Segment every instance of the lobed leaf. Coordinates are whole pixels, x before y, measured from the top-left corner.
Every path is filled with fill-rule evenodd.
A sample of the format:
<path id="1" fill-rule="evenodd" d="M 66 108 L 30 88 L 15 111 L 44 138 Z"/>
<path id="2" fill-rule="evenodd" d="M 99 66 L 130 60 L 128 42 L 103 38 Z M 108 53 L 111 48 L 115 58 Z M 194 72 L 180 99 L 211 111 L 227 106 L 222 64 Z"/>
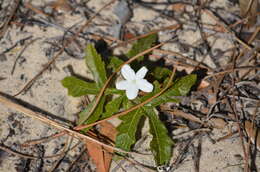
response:
<path id="1" fill-rule="evenodd" d="M 96 50 L 92 44 L 88 44 L 86 48 L 86 52 L 85 61 L 88 67 L 92 73 L 92 74 L 94 77 L 95 82 L 96 82 L 98 87 L 101 88 L 104 84 L 105 83 L 107 78 L 106 76 L 106 72 L 105 68 L 104 63 L 102 60 L 101 56 L 98 54 Z"/>
<path id="2" fill-rule="evenodd" d="M 118 67 L 122 64 L 124 63 L 124 61 L 115 56 L 113 56 L 110 58 L 110 62 L 107 67 L 112 69 L 113 71 L 114 73 Z"/>
<path id="3" fill-rule="evenodd" d="M 162 122 L 160 121 L 153 108 L 147 107 L 143 107 L 144 110 L 146 115 L 149 119 L 150 128 L 150 132 L 153 136 L 153 138 L 150 144 L 151 149 L 155 158 L 156 163 L 158 166 L 167 164 L 169 162 L 172 155 L 172 147 L 174 143 L 173 143 L 172 139 L 168 136 L 168 132 L 166 128 Z"/>
<path id="4" fill-rule="evenodd" d="M 70 95 L 74 97 L 79 97 L 85 95 L 91 94 L 93 95 L 97 95 L 100 91 L 100 87 L 99 89 L 95 83 L 90 83 L 77 78 L 73 76 L 68 76 L 70 77 L 65 77 L 61 82 L 64 87 L 68 89 L 68 95 Z M 124 91 L 113 88 L 107 88 L 105 91 L 105 95 L 112 94 L 120 94 L 120 95 L 124 94 Z"/>
<path id="5" fill-rule="evenodd" d="M 115 113 L 119 111 L 120 107 L 121 103 L 122 105 L 123 96 L 119 96 L 121 97 L 118 97 L 111 101 L 106 104 L 105 108 L 105 112 L 102 116 L 102 118 L 107 118 L 111 116 Z"/>
<path id="6" fill-rule="evenodd" d="M 89 94 L 98 94 L 99 90 L 95 83 L 90 83 L 77 78 L 73 76 L 68 76 L 70 77 L 65 77 L 61 82 L 64 87 L 68 89 L 68 95 L 70 95 L 74 97 L 77 97 Z"/>
<path id="7" fill-rule="evenodd" d="M 156 34 L 152 34 L 140 39 L 133 45 L 131 49 L 126 55 L 129 59 L 130 58 L 150 48 L 151 48 L 152 44 L 155 43 L 156 39 L 157 39 L 157 35 Z M 139 60 L 142 60 L 143 58 L 143 56 L 139 57 Z"/>
<path id="8" fill-rule="evenodd" d="M 171 76 L 169 75 L 173 72 L 167 68 L 163 67 L 156 67 L 153 72 L 154 77 L 159 80 L 160 79 L 164 79 L 169 76 Z"/>
<path id="9" fill-rule="evenodd" d="M 96 101 L 96 99 L 95 99 L 89 104 L 88 105 L 79 115 L 78 125 L 85 124 L 90 124 L 97 121 L 101 116 L 102 112 L 103 114 L 103 109 L 105 101 L 105 96 L 102 96 L 102 97 L 99 102 L 96 108 L 95 107 L 95 111 L 91 114 L 89 114 Z M 91 128 L 88 128 L 86 129 L 83 130 L 86 131 L 90 129 Z"/>
<path id="10" fill-rule="evenodd" d="M 120 148 L 124 150 L 129 151 L 131 147 L 131 145 L 135 143 L 136 141 L 136 140 L 135 136 L 138 125 L 140 119 L 144 114 L 143 110 L 140 107 L 139 109 L 132 111 L 125 115 L 120 118 L 122 121 L 122 123 L 118 126 L 117 131 L 118 129 L 118 134 L 116 138 L 116 147 Z M 130 104 L 132 103 L 128 102 L 128 108 L 132 105 Z"/>
<path id="11" fill-rule="evenodd" d="M 168 90 L 158 97 L 149 102 L 146 106 L 150 106 L 155 107 L 161 104 L 169 102 L 179 102 L 179 100 L 174 98 L 174 96 L 184 96 L 189 93 L 190 90 L 193 85 L 195 84 L 197 77 L 195 74 L 191 74 L 186 76 L 185 76 L 175 81 L 174 83 Z"/>

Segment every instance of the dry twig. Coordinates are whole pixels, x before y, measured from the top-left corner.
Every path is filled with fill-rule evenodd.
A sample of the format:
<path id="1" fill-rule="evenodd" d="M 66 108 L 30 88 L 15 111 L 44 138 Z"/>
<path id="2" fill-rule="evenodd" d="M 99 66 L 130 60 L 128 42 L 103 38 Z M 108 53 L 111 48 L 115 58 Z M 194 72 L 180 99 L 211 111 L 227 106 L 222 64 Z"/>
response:
<path id="1" fill-rule="evenodd" d="M 82 31 L 87 27 L 102 10 L 109 6 L 117 0 L 111 0 L 110 2 L 106 4 L 93 15 L 79 30 L 76 34 L 69 38 L 68 40 L 58 53 L 45 65 L 43 69 L 30 80 L 19 92 L 14 95 L 15 96 L 17 96 L 26 90 L 30 88 L 35 81 L 36 80 L 48 69 L 50 65 L 54 63 L 58 57 L 62 54 L 66 47 L 77 38 Z"/>
<path id="2" fill-rule="evenodd" d="M 90 137 L 82 134 L 76 131 L 75 131 L 63 126 L 60 124 L 45 117 L 41 114 L 33 111 L 12 101 L 1 95 L 0 96 L 0 103 L 8 107 L 16 110 L 34 119 L 36 119 L 53 127 L 64 132 L 65 132 L 73 137 L 75 137 L 79 139 L 90 141 L 98 144 L 110 149 L 127 154 L 132 154 L 132 153 L 121 150 L 122 149 L 114 148 L 114 147 L 101 142 Z"/>

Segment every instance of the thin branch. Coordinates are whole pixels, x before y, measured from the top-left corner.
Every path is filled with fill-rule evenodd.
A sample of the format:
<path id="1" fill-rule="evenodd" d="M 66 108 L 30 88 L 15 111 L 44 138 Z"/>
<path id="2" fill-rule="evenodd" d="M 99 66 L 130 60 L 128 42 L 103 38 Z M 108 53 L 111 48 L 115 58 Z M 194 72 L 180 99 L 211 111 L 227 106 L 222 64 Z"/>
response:
<path id="1" fill-rule="evenodd" d="M 160 53 L 165 54 L 176 56 L 178 56 L 184 59 L 193 63 L 195 63 L 195 65 L 197 65 L 202 68 L 204 68 L 212 72 L 214 71 L 213 69 L 199 62 L 196 62 L 198 61 L 192 59 L 185 56 L 180 53 L 168 50 L 161 50 L 157 49 L 159 50 L 154 50 Z M 171 58 L 170 60 L 172 60 Z"/>
<path id="2" fill-rule="evenodd" d="M 203 79 L 205 80 L 212 77 L 219 75 L 225 74 L 228 73 L 242 70 L 255 69 L 260 69 L 260 66 L 243 66 L 241 67 L 237 67 L 233 69 L 229 69 L 224 71 L 218 72 L 207 76 Z"/>
<path id="3" fill-rule="evenodd" d="M 13 75 L 15 70 L 18 59 L 19 59 L 27 48 L 37 40 L 40 38 L 37 38 L 30 41 L 30 42 L 25 45 L 16 58 L 13 66 L 11 71 L 11 75 Z"/>
<path id="4" fill-rule="evenodd" d="M 15 151 L 10 148 L 0 145 L 0 149 L 11 154 L 16 155 L 23 158 L 30 159 L 39 159 L 39 157 L 32 156 L 30 155 L 26 155 L 22 153 Z"/>
<path id="5" fill-rule="evenodd" d="M 203 11 L 212 17 L 219 25 L 223 27 L 223 28 L 226 32 L 231 34 L 236 41 L 243 45 L 246 49 L 251 50 L 252 50 L 252 47 L 242 40 L 235 35 L 231 29 L 226 26 L 225 25 L 222 21 L 219 21 L 221 20 L 217 17 L 209 10 L 204 9 Z"/>
<path id="6" fill-rule="evenodd" d="M 103 143 L 90 137 L 85 135 L 78 132 L 65 127 L 60 124 L 45 117 L 40 113 L 36 112 L 33 111 L 27 108 L 12 101 L 1 95 L 0 96 L 0 103 L 12 109 L 14 109 L 34 119 L 36 119 L 59 130 L 66 132 L 66 134 L 70 135 L 73 137 L 75 137 L 81 140 L 86 140 L 103 146 L 110 149 L 127 154 L 133 154 L 135 153 L 127 152 L 125 151 L 106 144 L 107 143 Z"/>
<path id="7" fill-rule="evenodd" d="M 67 133 L 65 132 L 60 132 L 56 134 L 54 134 L 52 135 L 44 138 L 30 141 L 27 141 L 24 143 L 20 145 L 24 147 L 31 146 L 37 144 L 38 144 L 50 141 L 56 138 L 58 138 L 65 135 Z"/>

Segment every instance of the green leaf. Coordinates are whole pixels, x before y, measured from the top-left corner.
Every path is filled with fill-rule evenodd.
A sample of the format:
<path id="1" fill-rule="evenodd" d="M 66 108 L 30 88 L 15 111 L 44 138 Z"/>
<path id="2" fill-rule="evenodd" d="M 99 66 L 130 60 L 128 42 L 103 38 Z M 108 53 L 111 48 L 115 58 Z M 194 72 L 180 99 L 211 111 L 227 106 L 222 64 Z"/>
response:
<path id="1" fill-rule="evenodd" d="M 132 111 L 120 118 L 122 121 L 122 123 L 117 127 L 118 133 L 116 139 L 116 147 L 120 148 L 127 151 L 130 151 L 131 145 L 135 143 L 136 141 L 136 140 L 135 136 L 139 121 L 142 115 L 144 115 L 144 113 L 142 109 L 140 107 L 139 109 Z M 128 108 L 130 108 L 132 104 L 129 101 L 128 106 Z"/>
<path id="2" fill-rule="evenodd" d="M 153 138 L 150 144 L 151 149 L 155 158 L 156 163 L 158 166 L 167 164 L 169 162 L 172 155 L 172 147 L 174 143 L 173 143 L 172 139 L 168 136 L 168 132 L 166 128 L 162 122 L 160 121 L 153 108 L 143 107 L 144 110 L 146 115 L 149 119 L 150 128 L 150 132 L 153 136 Z"/>
<path id="3" fill-rule="evenodd" d="M 73 76 L 69 76 L 71 77 L 65 77 L 61 82 L 64 87 L 68 89 L 68 95 L 70 95 L 74 97 L 79 97 L 85 95 L 91 94 L 94 95 L 98 94 L 100 92 L 100 88 L 97 87 L 95 83 L 90 83 L 77 78 Z M 107 88 L 105 91 L 105 95 L 112 94 L 120 94 L 120 95 L 124 94 L 124 91 L 113 88 Z"/>
<path id="4" fill-rule="evenodd" d="M 169 76 L 171 76 L 169 75 L 173 72 L 167 68 L 163 67 L 156 67 L 153 72 L 153 74 L 155 78 L 155 79 L 159 80 L 160 79 L 164 79 Z"/>
<path id="5" fill-rule="evenodd" d="M 99 90 L 96 85 L 95 83 L 89 83 L 80 79 L 77 78 L 73 76 L 68 76 L 70 77 L 65 77 L 61 82 L 64 87 L 68 89 L 68 95 L 70 95 L 74 97 L 77 97 L 89 94 L 98 94 Z"/>
<path id="6" fill-rule="evenodd" d="M 123 90 L 119 90 L 115 88 L 107 88 L 105 91 L 105 95 L 114 94 L 118 94 L 122 95 L 126 92 Z"/>
<path id="7" fill-rule="evenodd" d="M 125 55 L 129 58 L 130 58 L 150 48 L 151 48 L 152 44 L 155 43 L 156 39 L 157 39 L 157 35 L 155 34 L 150 34 L 152 35 L 148 35 L 148 36 L 138 40 L 132 47 L 130 51 Z M 138 60 L 143 60 L 143 56 L 142 56 L 138 58 L 140 59 Z"/>
<path id="8" fill-rule="evenodd" d="M 122 64 L 124 63 L 124 61 L 115 56 L 113 56 L 112 58 L 111 56 L 110 62 L 107 67 L 112 69 L 113 71 L 114 73 L 118 67 Z"/>
<path id="9" fill-rule="evenodd" d="M 115 113 L 119 111 L 121 103 L 122 103 L 123 97 L 124 96 L 119 96 L 121 97 L 118 97 L 111 101 L 106 104 L 105 108 L 105 112 L 102 116 L 102 118 L 107 118 L 111 116 Z"/>
<path id="10" fill-rule="evenodd" d="M 95 103 L 96 99 L 93 100 L 93 101 L 89 103 L 85 109 L 79 113 L 79 120 L 77 122 L 78 125 L 81 125 L 89 118 L 90 114 L 91 113 L 89 113 Z"/>
<path id="11" fill-rule="evenodd" d="M 92 73 L 92 74 L 94 77 L 95 82 L 96 82 L 98 87 L 101 88 L 104 84 L 105 83 L 107 78 L 106 76 L 106 72 L 105 68 L 104 63 L 102 60 L 101 56 L 98 54 L 96 50 L 92 44 L 88 44 L 86 50 L 86 52 L 85 61 L 88 67 Z"/>
<path id="12" fill-rule="evenodd" d="M 195 74 L 191 74 L 189 75 L 188 75 L 176 80 L 173 85 L 168 90 L 158 97 L 149 102 L 146 106 L 150 106 L 154 107 L 160 105 L 164 103 L 171 102 L 179 102 L 179 100 L 174 98 L 174 96 L 185 96 L 190 91 L 191 87 L 195 84 L 197 77 Z"/>
<path id="13" fill-rule="evenodd" d="M 91 114 L 89 114 L 91 109 L 92 109 L 96 101 L 96 99 L 95 99 L 89 104 L 88 105 L 79 115 L 78 125 L 86 124 L 90 124 L 97 121 L 99 119 L 100 119 L 102 112 L 103 114 L 103 109 L 105 101 L 105 96 L 102 96 L 102 97 L 99 102 L 99 103 L 95 109 L 95 111 Z M 84 129 L 85 132 L 91 128 L 86 128 L 88 129 Z"/>
<path id="14" fill-rule="evenodd" d="M 122 102 L 123 109 L 127 109 L 129 106 L 129 100 L 126 96 L 125 91 L 124 94 Z"/>
<path id="15" fill-rule="evenodd" d="M 172 96 L 186 96 L 186 94 L 188 94 L 191 88 L 195 83 L 197 78 L 196 74 L 191 74 L 186 76 L 185 76 L 181 78 L 176 81 L 175 82 L 171 88 L 171 89 L 166 92 L 165 95 Z"/>

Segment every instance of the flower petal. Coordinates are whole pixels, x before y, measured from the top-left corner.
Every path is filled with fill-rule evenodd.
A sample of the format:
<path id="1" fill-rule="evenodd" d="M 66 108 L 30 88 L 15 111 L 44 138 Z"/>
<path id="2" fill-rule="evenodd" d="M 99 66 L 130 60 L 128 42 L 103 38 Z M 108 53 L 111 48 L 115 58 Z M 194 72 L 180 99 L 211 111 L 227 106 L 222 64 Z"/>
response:
<path id="1" fill-rule="evenodd" d="M 145 79 L 138 79 L 140 80 L 136 80 L 136 83 L 139 89 L 145 92 L 152 92 L 153 88 L 153 85 L 150 83 Z"/>
<path id="2" fill-rule="evenodd" d="M 137 85 L 129 83 L 128 83 L 127 87 L 128 87 L 126 90 L 126 95 L 128 99 L 132 100 L 136 98 L 138 94 L 139 89 L 138 89 Z"/>
<path id="3" fill-rule="evenodd" d="M 126 90 L 128 87 L 129 83 L 130 82 L 126 80 L 122 80 L 118 82 L 115 84 L 115 85 L 118 90 Z"/>
<path id="4" fill-rule="evenodd" d="M 124 78 L 129 81 L 132 80 L 134 80 L 136 76 L 134 70 L 127 64 L 125 65 L 121 68 L 121 72 Z"/>
<path id="5" fill-rule="evenodd" d="M 143 79 L 145 76 L 148 70 L 146 67 L 143 67 L 137 71 L 136 76 L 137 79 Z"/>

